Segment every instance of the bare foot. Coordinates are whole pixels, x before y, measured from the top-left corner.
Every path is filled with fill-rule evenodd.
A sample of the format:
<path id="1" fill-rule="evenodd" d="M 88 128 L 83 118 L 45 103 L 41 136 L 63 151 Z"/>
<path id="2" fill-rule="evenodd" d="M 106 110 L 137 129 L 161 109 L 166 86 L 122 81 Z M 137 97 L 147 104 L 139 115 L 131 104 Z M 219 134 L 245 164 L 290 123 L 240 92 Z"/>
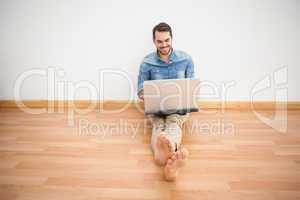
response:
<path id="1" fill-rule="evenodd" d="M 187 150 L 188 149 L 183 148 L 178 151 L 174 152 L 172 156 L 168 160 L 166 165 L 164 169 L 164 173 L 166 180 L 171 181 L 175 181 L 178 174 L 179 168 L 182 167 L 185 163 L 189 154 Z"/>
<path id="2" fill-rule="evenodd" d="M 155 162 L 159 165 L 165 165 L 168 159 L 169 159 L 173 152 L 175 152 L 174 146 L 164 133 L 159 133 L 157 137 L 156 146 L 155 145 L 154 156 Z"/>

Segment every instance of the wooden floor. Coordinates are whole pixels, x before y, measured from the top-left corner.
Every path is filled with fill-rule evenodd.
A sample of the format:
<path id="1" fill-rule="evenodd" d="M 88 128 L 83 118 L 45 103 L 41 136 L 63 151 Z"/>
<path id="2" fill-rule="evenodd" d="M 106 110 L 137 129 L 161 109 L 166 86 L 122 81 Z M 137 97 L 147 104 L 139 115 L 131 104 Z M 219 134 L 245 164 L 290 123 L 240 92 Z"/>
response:
<path id="1" fill-rule="evenodd" d="M 161 168 L 154 164 L 151 152 L 149 147 L 151 127 L 142 114 L 131 108 L 121 113 L 113 114 L 102 114 L 96 111 L 86 114 L 76 114 L 74 120 L 69 119 L 67 114 L 54 113 L 34 115 L 25 113 L 17 109 L 1 108 L 0 113 L 0 199 L 6 200 L 15 199 L 70 199 L 74 200 L 81 199 L 140 199 L 184 199 L 188 200 L 193 199 L 264 199 L 300 199 L 300 110 L 288 111 L 288 128 L 287 133 L 281 133 L 264 124 L 250 111 L 240 111 L 236 110 L 221 112 L 208 111 L 194 114 L 186 124 L 183 141 L 184 146 L 190 151 L 190 158 L 187 164 L 181 171 L 177 181 L 172 183 L 163 181 Z M 270 111 L 260 111 L 270 118 L 274 113 Z M 74 126 L 68 126 L 70 122 L 74 122 Z"/>

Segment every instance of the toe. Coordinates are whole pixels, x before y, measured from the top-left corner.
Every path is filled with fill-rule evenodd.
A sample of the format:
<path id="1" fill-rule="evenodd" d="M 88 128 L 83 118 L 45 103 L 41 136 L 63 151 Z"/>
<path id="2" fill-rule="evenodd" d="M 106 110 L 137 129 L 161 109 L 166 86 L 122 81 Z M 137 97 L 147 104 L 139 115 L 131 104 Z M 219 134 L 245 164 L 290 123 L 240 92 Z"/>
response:
<path id="1" fill-rule="evenodd" d="M 168 159 L 167 164 L 167 165 L 171 165 L 173 163 L 172 159 Z"/>
<path id="2" fill-rule="evenodd" d="M 171 159 L 173 161 L 177 160 L 176 159 L 176 156 L 172 156 Z"/>

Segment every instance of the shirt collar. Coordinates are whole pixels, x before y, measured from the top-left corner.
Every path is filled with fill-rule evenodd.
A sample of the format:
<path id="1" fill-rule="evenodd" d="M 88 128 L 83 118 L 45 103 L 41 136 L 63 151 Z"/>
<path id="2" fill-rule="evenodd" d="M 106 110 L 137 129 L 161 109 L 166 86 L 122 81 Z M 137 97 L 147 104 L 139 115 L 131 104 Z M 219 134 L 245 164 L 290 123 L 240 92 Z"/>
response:
<path id="1" fill-rule="evenodd" d="M 170 63 L 174 61 L 176 56 L 172 47 L 170 50 L 171 51 L 169 55 L 169 59 Z M 159 60 L 163 62 L 164 62 L 161 58 L 159 53 L 157 49 L 156 53 L 158 61 Z"/>

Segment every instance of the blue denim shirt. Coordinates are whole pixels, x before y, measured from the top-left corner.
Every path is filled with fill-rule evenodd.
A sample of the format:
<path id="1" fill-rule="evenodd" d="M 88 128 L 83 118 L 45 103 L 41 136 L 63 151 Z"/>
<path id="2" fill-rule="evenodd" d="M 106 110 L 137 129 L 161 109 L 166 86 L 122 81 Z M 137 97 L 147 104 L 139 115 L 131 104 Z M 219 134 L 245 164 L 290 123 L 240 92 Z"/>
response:
<path id="1" fill-rule="evenodd" d="M 145 80 L 173 79 L 192 78 L 194 77 L 194 65 L 191 57 L 185 52 L 176 50 L 172 50 L 172 51 L 169 57 L 169 63 L 165 63 L 159 56 L 157 52 L 154 52 L 146 56 L 140 66 L 138 78 L 138 88 L 137 95 L 143 88 L 143 84 Z"/>

